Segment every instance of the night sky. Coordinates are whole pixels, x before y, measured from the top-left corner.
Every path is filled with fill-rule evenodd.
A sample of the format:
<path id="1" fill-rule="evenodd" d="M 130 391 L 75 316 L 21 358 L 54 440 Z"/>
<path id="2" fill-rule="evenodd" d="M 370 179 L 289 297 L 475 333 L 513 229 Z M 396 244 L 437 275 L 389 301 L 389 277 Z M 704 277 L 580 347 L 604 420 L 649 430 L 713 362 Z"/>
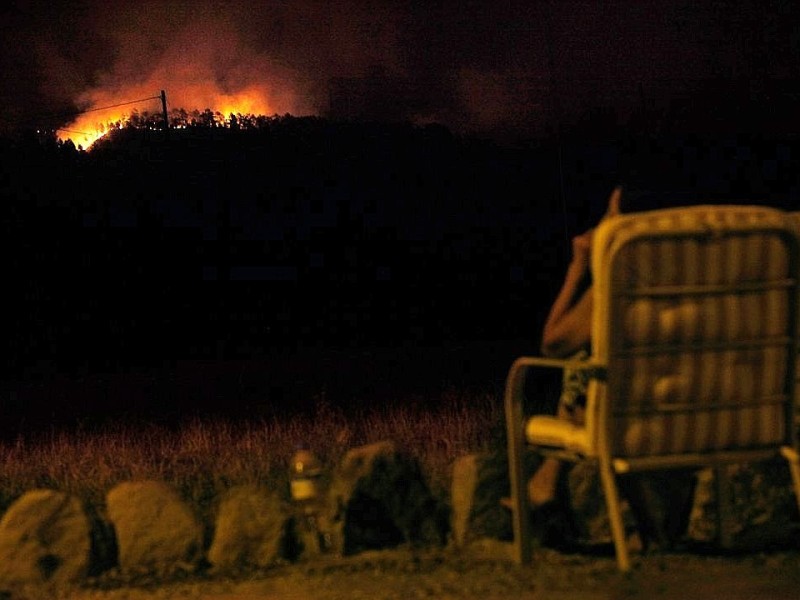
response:
<path id="1" fill-rule="evenodd" d="M 40 125 L 43 115 L 90 106 L 98 90 L 108 91 L 141 82 L 154 92 L 167 88 L 173 105 L 191 109 L 190 98 L 181 97 L 181 87 L 189 81 L 210 81 L 230 92 L 251 85 L 268 86 L 271 106 L 279 114 L 322 114 L 330 108 L 331 79 L 378 76 L 400 82 L 406 93 L 393 94 L 388 102 L 398 102 L 395 112 L 418 122 L 438 121 L 455 128 L 484 131 L 508 128 L 537 132 L 551 116 L 568 122 L 589 110 L 610 106 L 624 114 L 643 106 L 666 106 L 705 89 L 720 102 L 729 102 L 732 81 L 747 97 L 763 100 L 771 95 L 795 93 L 800 67 L 800 20 L 796 3 L 772 1 L 704 2 L 669 0 L 498 2 L 484 0 L 461 2 L 347 1 L 126 1 L 84 0 L 65 2 L 11 0 L 0 7 L 3 49 L 0 55 L 2 126 Z"/>

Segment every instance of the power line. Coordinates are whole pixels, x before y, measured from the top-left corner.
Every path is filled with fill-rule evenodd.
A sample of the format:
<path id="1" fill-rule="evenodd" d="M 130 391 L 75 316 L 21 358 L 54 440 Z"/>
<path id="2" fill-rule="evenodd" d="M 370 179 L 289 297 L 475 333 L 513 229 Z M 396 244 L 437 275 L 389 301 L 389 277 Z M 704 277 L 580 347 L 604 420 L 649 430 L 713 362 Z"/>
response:
<path id="1" fill-rule="evenodd" d="M 52 113 L 48 115 L 40 115 L 35 118 L 54 117 L 60 117 L 58 118 L 70 117 L 92 112 L 107 110 L 124 106 L 146 102 L 152 100 L 156 100 L 162 97 L 159 95 L 149 97 L 115 104 L 106 106 L 93 108 L 84 110 L 64 113 Z"/>
<path id="2" fill-rule="evenodd" d="M 73 133 L 88 136 L 93 135 L 93 134 L 85 132 L 68 129 L 62 128 L 56 128 L 55 131 L 60 131 L 69 133 Z"/>
<path id="3" fill-rule="evenodd" d="M 145 102 L 150 100 L 161 99 L 161 95 L 154 96 L 145 98 L 116 104 L 107 106 L 94 108 L 76 112 L 70 114 L 66 114 L 63 116 L 70 116 L 99 111 L 106 110 L 123 106 Z"/>

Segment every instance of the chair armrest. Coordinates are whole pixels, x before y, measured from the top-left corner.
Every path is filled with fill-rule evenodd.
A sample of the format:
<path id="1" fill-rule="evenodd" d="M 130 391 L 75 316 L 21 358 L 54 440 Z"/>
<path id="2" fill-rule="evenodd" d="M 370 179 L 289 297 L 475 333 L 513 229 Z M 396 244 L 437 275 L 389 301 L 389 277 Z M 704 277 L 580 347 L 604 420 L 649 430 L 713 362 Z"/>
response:
<path id="1" fill-rule="evenodd" d="M 583 456 L 587 455 L 588 443 L 586 429 L 567 420 L 554 416 L 535 416 L 527 419 L 525 426 L 525 437 L 528 443 L 540 447 L 562 450 Z"/>
<path id="2" fill-rule="evenodd" d="M 527 371 L 532 367 L 555 368 L 563 370 L 568 368 L 574 370 L 588 371 L 591 378 L 606 379 L 607 368 L 603 365 L 585 360 L 563 359 L 555 359 L 531 356 L 523 356 L 516 359 L 512 365 L 507 376 L 505 392 L 505 404 L 507 413 L 511 407 L 509 403 L 513 402 L 513 398 L 520 395 Z"/>
<path id="3" fill-rule="evenodd" d="M 516 359 L 511 367 L 507 378 L 504 397 L 504 407 L 507 432 L 509 436 L 520 440 L 524 439 L 525 419 L 523 412 L 523 396 L 522 392 L 526 374 L 528 370 L 534 367 L 566 369 L 589 371 L 592 378 L 605 379 L 607 371 L 606 367 L 590 360 L 558 359 L 530 356 L 524 356 Z"/>
<path id="4" fill-rule="evenodd" d="M 525 421 L 522 408 L 522 392 L 527 370 L 533 367 L 585 370 L 593 371 L 592 376 L 605 378 L 606 368 L 590 361 L 549 359 L 541 357 L 524 356 L 515 360 L 510 369 L 506 383 L 504 399 L 510 482 L 511 502 L 513 513 L 512 522 L 514 533 L 516 561 L 521 564 L 528 564 L 531 559 L 530 527 L 528 510 L 523 509 L 527 506 L 527 488 L 524 482 L 525 474 L 523 460 L 525 432 Z"/>

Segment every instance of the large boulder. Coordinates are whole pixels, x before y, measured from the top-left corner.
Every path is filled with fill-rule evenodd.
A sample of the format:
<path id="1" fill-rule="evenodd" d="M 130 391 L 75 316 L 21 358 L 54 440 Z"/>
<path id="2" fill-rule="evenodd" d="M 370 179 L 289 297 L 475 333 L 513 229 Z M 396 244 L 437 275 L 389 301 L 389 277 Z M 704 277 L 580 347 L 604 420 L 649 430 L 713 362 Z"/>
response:
<path id="1" fill-rule="evenodd" d="M 512 535 L 511 528 L 511 511 L 501 502 L 509 493 L 507 463 L 485 454 L 470 454 L 457 459 L 453 466 L 451 486 L 451 532 L 453 542 L 459 547 L 479 540 L 488 539 L 510 540 Z"/>
<path id="2" fill-rule="evenodd" d="M 289 516 L 286 508 L 278 495 L 270 490 L 252 485 L 233 487 L 221 502 L 217 518 L 213 542 L 208 552 L 208 560 L 214 568 L 221 570 L 232 570 L 250 567 L 265 567 L 273 564 L 285 556 L 285 539 Z"/>
<path id="3" fill-rule="evenodd" d="M 662 545 L 678 543 L 686 535 L 695 479 L 694 472 L 690 470 L 667 470 L 661 471 L 627 474 L 617 478 L 624 527 L 628 535 L 640 531 L 642 524 L 638 519 L 647 519 L 650 531 L 648 543 Z M 568 476 L 568 490 L 572 512 L 582 540 L 590 545 L 612 542 L 610 523 L 597 465 L 586 460 L 571 466 Z M 639 512 L 631 510 L 635 506 Z"/>
<path id="4" fill-rule="evenodd" d="M 107 496 L 107 512 L 116 534 L 120 570 L 142 572 L 167 572 L 177 569 L 193 569 L 202 557 L 203 535 L 202 524 L 187 504 L 166 484 L 156 481 L 122 482 L 110 490 Z"/>
<path id="5" fill-rule="evenodd" d="M 347 453 L 334 473 L 329 487 L 326 504 L 320 516 L 320 527 L 331 551 L 346 555 L 365 550 L 387 548 L 406 543 L 413 545 L 442 545 L 445 541 L 448 528 L 446 507 L 434 497 L 422 475 L 418 463 L 410 457 L 398 451 L 392 442 L 386 441 L 353 449 Z"/>
<path id="6" fill-rule="evenodd" d="M 511 541 L 513 536 L 509 503 L 510 489 L 505 448 L 494 452 L 466 455 L 454 461 L 451 485 L 451 523 L 453 543 L 459 547 L 489 540 Z M 559 539 L 567 530 L 589 543 L 604 543 L 610 541 L 610 529 L 596 465 L 587 462 L 573 465 L 566 472 L 565 491 L 568 495 L 574 522 L 567 520 L 569 512 L 551 511 L 547 513 L 531 512 L 532 535 L 540 542 L 549 545 L 560 545 L 566 540 Z M 526 453 L 525 473 L 534 473 L 542 459 L 531 453 Z M 626 520 L 630 522 L 630 517 L 626 512 Z M 571 531 L 574 525 L 578 531 Z"/>
<path id="7" fill-rule="evenodd" d="M 602 491 L 597 465 L 591 462 L 580 462 L 570 466 L 568 477 L 568 487 L 571 505 L 581 538 L 588 543 L 593 544 L 607 543 L 612 541 L 612 537 L 606 504 Z M 624 521 L 627 529 L 632 526 L 632 517 L 627 508 L 627 503 L 623 500 L 622 504 Z"/>
<path id="8" fill-rule="evenodd" d="M 0 521 L 0 587 L 33 584 L 58 584 L 78 581 L 85 577 L 90 566 L 91 548 L 91 538 L 90 523 L 78 499 L 62 492 L 44 489 L 28 491 L 13 503 Z"/>
<path id="9" fill-rule="evenodd" d="M 746 464 L 734 464 L 723 467 L 728 478 L 729 517 L 725 525 L 728 541 L 732 548 L 751 550 L 767 550 L 779 548 L 800 548 L 800 525 L 797 503 L 793 493 L 788 466 L 784 459 L 777 460 Z M 689 524 L 689 537 L 697 542 L 716 542 L 720 533 L 717 528 L 717 503 L 716 488 L 713 470 L 708 468 L 700 471 Z"/>

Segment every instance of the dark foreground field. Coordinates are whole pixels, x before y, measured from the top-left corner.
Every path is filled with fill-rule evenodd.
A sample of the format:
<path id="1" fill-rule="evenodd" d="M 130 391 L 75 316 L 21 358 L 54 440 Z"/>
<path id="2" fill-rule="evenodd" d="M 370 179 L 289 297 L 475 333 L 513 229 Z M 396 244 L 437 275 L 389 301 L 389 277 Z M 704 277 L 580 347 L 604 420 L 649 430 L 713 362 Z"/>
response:
<path id="1" fill-rule="evenodd" d="M 796 599 L 800 593 L 800 554 L 797 543 L 784 543 L 779 550 L 760 551 L 770 545 L 748 545 L 728 554 L 700 545 L 678 553 L 633 555 L 633 572 L 620 575 L 610 545 L 588 548 L 581 552 L 560 553 L 550 549 L 537 549 L 532 566 L 518 567 L 510 558 L 510 544 L 494 540 L 475 542 L 465 549 L 456 547 L 413 549 L 404 546 L 343 557 L 329 556 L 221 576 L 207 570 L 172 573 L 168 576 L 122 574 L 114 567 L 73 588 L 17 590 L 11 595 L 0 595 L 1 600 L 57 599 L 72 600 L 173 600 L 188 598 L 203 600 L 376 600 L 428 598 L 475 600 L 510 598 L 571 600 L 588 599 L 742 600 L 759 598 Z M 328 466 L 336 462 L 346 448 L 391 437 L 418 456 L 434 490 L 446 495 L 453 460 L 464 453 L 484 451 L 493 444 L 488 432 L 499 417 L 497 397 L 450 390 L 438 398 L 437 409 L 414 406 L 414 402 L 367 410 L 348 418 L 342 410 L 319 404 L 313 414 L 241 424 L 220 420 L 194 421 L 176 429 L 152 424 L 146 427 L 121 424 L 103 431 L 81 431 L 23 439 L 0 446 L 5 485 L 0 490 L 0 500 L 4 508 L 25 489 L 43 485 L 71 491 L 89 503 L 102 505 L 105 492 L 118 482 L 133 476 L 166 480 L 203 515 L 214 513 L 207 501 L 234 484 L 252 482 L 284 487 L 287 454 L 298 437 L 314 441 L 314 449 Z M 765 524 L 755 531 L 768 531 Z"/>
<path id="2" fill-rule="evenodd" d="M 612 556 L 564 555 L 548 550 L 537 553 L 533 567 L 520 568 L 503 556 L 508 547 L 498 544 L 465 551 L 432 551 L 420 554 L 405 549 L 366 553 L 353 557 L 277 568 L 268 572 L 250 574 L 237 579 L 206 579 L 164 584 L 153 581 L 130 585 L 112 586 L 99 584 L 81 589 L 58 591 L 56 596 L 69 600 L 143 600 L 191 598 L 201 600 L 379 600 L 428 598 L 470 600 L 496 600 L 510 598 L 529 600 L 608 600 L 624 599 L 705 600 L 796 600 L 800 586 L 800 554 L 796 552 L 729 556 L 690 554 L 654 555 L 634 558 L 634 570 L 626 576 L 618 572 Z M 42 598 L 32 591 L 30 598 Z"/>

